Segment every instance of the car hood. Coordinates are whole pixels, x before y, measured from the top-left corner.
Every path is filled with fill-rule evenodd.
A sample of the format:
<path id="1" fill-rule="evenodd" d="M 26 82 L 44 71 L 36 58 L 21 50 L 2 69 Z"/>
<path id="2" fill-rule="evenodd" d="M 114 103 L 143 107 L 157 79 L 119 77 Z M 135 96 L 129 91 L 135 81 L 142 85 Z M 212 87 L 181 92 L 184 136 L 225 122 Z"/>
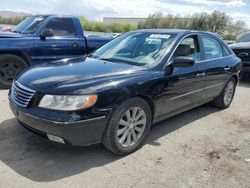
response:
<path id="1" fill-rule="evenodd" d="M 23 37 L 23 34 L 10 32 L 0 32 L 0 38 L 19 38 Z"/>
<path id="2" fill-rule="evenodd" d="M 64 92 L 70 89 L 75 90 L 89 87 L 90 85 L 93 90 L 93 86 L 98 85 L 104 82 L 108 82 L 113 84 L 115 79 L 119 78 L 124 80 L 126 77 L 134 75 L 139 74 L 146 71 L 146 68 L 115 62 L 111 62 L 89 58 L 77 58 L 75 59 L 67 59 L 55 62 L 49 63 L 44 64 L 31 67 L 24 72 L 19 75 L 16 79 L 20 84 L 27 86 L 34 89 L 38 92 L 54 93 L 55 92 Z"/>
<path id="3" fill-rule="evenodd" d="M 238 43 L 234 43 L 229 45 L 232 49 L 250 49 L 250 42 L 242 42 Z"/>

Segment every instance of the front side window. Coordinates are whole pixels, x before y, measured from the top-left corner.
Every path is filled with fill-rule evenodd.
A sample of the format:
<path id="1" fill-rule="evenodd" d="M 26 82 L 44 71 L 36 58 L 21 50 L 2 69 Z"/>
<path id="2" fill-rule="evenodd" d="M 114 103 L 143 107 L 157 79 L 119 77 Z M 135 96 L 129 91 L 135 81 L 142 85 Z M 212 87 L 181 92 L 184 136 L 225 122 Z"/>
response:
<path id="1" fill-rule="evenodd" d="M 157 62 L 162 58 L 163 58 L 171 43 L 176 35 L 172 34 L 160 33 L 135 32 L 131 32 L 123 35 L 113 40 L 102 47 L 93 53 L 91 57 L 95 58 L 109 61 L 126 63 L 135 65 L 140 66 L 146 66 L 151 65 Z"/>
<path id="2" fill-rule="evenodd" d="M 201 58 L 201 53 L 198 44 L 197 36 L 190 36 L 186 38 L 179 44 L 179 45 L 176 50 L 174 54 L 174 57 L 182 56 L 186 56 L 193 57 L 193 58 L 195 61 L 199 61 Z"/>
<path id="3" fill-rule="evenodd" d="M 223 57 L 223 53 L 220 43 L 215 39 L 211 37 L 205 36 L 201 36 L 201 40 L 203 45 L 204 51 L 204 56 L 205 60 L 207 60 L 219 58 Z"/>
<path id="4" fill-rule="evenodd" d="M 46 29 L 52 29 L 53 33 L 53 36 L 58 37 L 76 37 L 75 28 L 73 22 L 71 18 L 54 18 L 50 20 L 46 27 Z"/>

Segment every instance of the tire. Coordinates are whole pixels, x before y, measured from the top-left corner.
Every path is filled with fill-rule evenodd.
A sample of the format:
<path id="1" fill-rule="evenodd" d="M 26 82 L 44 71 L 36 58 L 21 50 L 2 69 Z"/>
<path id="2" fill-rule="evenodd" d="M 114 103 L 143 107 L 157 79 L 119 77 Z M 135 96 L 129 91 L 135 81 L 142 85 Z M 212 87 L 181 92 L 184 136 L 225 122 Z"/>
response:
<path id="1" fill-rule="evenodd" d="M 141 98 L 135 97 L 124 102 L 115 110 L 110 119 L 104 134 L 102 144 L 109 150 L 114 153 L 118 155 L 126 155 L 131 153 L 139 149 L 143 144 L 145 139 L 149 133 L 152 121 L 152 116 L 151 109 L 147 102 Z M 130 116 L 132 118 L 126 118 Z M 135 116 L 132 114 L 135 113 Z"/>
<path id="2" fill-rule="evenodd" d="M 0 88 L 2 89 L 6 89 L 10 88 L 13 80 L 17 74 L 28 67 L 27 63 L 21 58 L 18 56 L 10 54 L 6 54 L 4 55 L 0 55 Z"/>
<path id="3" fill-rule="evenodd" d="M 214 105 L 222 109 L 224 109 L 228 108 L 231 104 L 233 100 L 235 92 L 236 86 L 236 80 L 233 78 L 231 78 L 227 83 L 223 90 L 220 94 L 213 102 Z"/>

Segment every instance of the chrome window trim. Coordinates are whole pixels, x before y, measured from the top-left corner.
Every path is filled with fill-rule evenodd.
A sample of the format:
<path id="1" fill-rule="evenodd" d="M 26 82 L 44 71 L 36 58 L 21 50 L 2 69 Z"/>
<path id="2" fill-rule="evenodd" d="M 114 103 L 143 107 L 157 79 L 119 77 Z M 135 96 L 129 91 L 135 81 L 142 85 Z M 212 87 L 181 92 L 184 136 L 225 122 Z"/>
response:
<path id="1" fill-rule="evenodd" d="M 177 44 L 174 49 L 171 53 L 168 59 L 166 65 L 165 63 L 164 68 L 169 65 L 170 61 L 170 60 L 173 56 L 174 52 L 178 49 L 177 48 L 180 44 L 186 37 L 193 36 L 198 35 L 196 36 L 201 35 L 206 36 L 206 34 L 200 33 L 202 34 L 196 33 L 191 33 L 189 34 L 188 34 L 181 38 L 181 39 Z M 217 58 L 210 59 L 206 60 L 195 61 L 195 63 L 202 63 L 210 61 L 218 60 L 227 58 L 235 56 L 234 55 L 232 52 L 229 56 L 225 56 Z M 211 38 L 213 38 L 218 41 L 221 46 L 221 42 L 214 37 L 212 35 Z M 208 35 L 209 37 L 211 36 L 209 35 Z"/>
<path id="2" fill-rule="evenodd" d="M 225 56 L 218 58 L 211 59 L 194 62 L 196 63 L 200 63 L 212 61 L 217 60 L 228 58 L 234 55 L 232 54 L 229 56 Z"/>

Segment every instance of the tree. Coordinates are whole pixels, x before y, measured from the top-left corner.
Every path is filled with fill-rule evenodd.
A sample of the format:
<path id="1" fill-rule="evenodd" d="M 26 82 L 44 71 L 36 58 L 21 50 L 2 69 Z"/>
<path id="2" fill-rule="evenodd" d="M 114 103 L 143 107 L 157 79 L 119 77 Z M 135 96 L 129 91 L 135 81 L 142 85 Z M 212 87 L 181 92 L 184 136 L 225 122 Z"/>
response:
<path id="1" fill-rule="evenodd" d="M 219 34 L 223 34 L 224 31 L 229 24 L 231 20 L 230 16 L 229 16 L 225 13 L 223 12 L 215 11 L 213 12 L 209 15 L 208 20 L 207 27 L 208 25 L 208 31 L 214 32 Z"/>
<path id="2" fill-rule="evenodd" d="M 246 23 L 242 21 L 238 21 L 230 23 L 229 23 L 223 35 L 223 36 L 229 40 L 235 40 L 242 34 L 246 32 L 247 32 L 246 27 Z"/>
<path id="3" fill-rule="evenodd" d="M 199 14 L 197 13 L 192 15 L 190 20 L 191 24 L 190 25 L 190 29 L 201 30 L 206 30 L 208 29 L 209 15 L 210 14 L 208 14 L 204 12 L 205 13 L 199 13 Z"/>

